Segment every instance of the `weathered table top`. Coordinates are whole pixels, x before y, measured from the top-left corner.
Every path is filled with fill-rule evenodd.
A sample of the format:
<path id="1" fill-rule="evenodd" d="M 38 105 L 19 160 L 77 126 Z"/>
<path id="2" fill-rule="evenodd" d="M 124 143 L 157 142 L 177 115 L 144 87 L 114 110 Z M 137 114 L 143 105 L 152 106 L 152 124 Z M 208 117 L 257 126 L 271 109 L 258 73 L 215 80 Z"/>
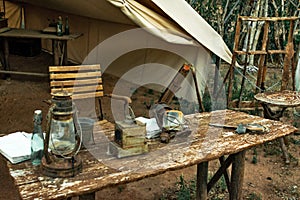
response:
<path id="1" fill-rule="evenodd" d="M 13 28 L 11 29 L 7 29 L 7 31 L 0 33 L 0 37 L 5 37 L 24 38 L 38 38 L 45 39 L 64 40 L 72 40 L 77 38 L 81 36 L 83 34 L 81 33 L 72 33 L 68 35 L 57 36 L 55 33 L 47 33 L 43 32 L 40 30 L 21 29 L 17 29 Z"/>
<path id="2" fill-rule="evenodd" d="M 189 135 L 185 133 L 178 135 L 168 144 L 159 146 L 151 149 L 149 153 L 142 155 L 119 159 L 106 154 L 109 141 L 107 135 L 113 135 L 113 127 L 111 123 L 101 123 L 95 126 L 94 132 L 95 140 L 95 144 L 90 146 L 79 154 L 83 161 L 83 171 L 78 175 L 72 178 L 52 178 L 43 176 L 40 172 L 38 168 L 33 168 L 30 162 L 26 162 L 15 165 L 8 163 L 9 170 L 23 199 L 45 198 L 50 199 L 60 199 L 72 196 L 76 196 L 97 191 L 103 188 L 115 185 L 122 184 L 161 174 L 169 170 L 174 170 L 183 168 L 207 161 L 213 160 L 225 155 L 236 153 L 249 148 L 290 134 L 298 130 L 294 127 L 281 122 L 266 119 L 256 116 L 249 115 L 244 113 L 227 110 L 225 111 L 216 111 L 208 113 L 201 113 L 186 116 L 187 123 L 192 131 Z M 207 124 L 214 123 L 232 125 L 255 123 L 265 126 L 269 131 L 265 133 L 256 133 L 236 134 L 234 130 L 212 127 Z"/>
<path id="3" fill-rule="evenodd" d="M 259 93 L 255 95 L 255 99 L 264 103 L 269 104 L 276 106 L 285 107 L 295 107 L 300 106 L 300 92 L 295 91 L 283 90 L 285 91 L 273 92 L 269 92 Z"/>

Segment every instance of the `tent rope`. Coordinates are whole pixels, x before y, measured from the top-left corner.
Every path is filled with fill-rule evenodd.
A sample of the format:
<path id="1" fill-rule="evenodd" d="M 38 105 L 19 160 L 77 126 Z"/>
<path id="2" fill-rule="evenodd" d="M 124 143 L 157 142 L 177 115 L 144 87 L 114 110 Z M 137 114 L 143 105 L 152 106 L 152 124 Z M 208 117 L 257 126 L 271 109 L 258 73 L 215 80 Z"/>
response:
<path id="1" fill-rule="evenodd" d="M 243 74 L 238 68 L 235 68 L 235 69 L 241 76 L 245 78 L 245 80 L 249 82 L 253 87 L 257 89 L 261 92 L 265 91 L 269 91 L 270 90 L 279 84 L 280 84 L 280 81 L 277 82 L 269 87 L 265 89 L 264 90 L 257 86 L 255 85 L 257 84 L 255 84 L 245 76 Z M 247 72 L 249 75 L 250 76 L 254 79 L 256 78 L 253 76 L 248 72 Z"/>

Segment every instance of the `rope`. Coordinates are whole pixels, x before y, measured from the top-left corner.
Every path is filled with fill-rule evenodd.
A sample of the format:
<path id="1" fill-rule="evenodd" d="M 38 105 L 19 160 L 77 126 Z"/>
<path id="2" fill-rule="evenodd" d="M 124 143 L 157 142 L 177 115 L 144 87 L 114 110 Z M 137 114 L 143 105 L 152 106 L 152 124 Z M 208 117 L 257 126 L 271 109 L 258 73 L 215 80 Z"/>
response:
<path id="1" fill-rule="evenodd" d="M 244 76 L 242 72 L 238 71 L 240 70 L 236 68 L 235 69 L 241 76 L 245 78 L 245 80 L 247 80 L 253 87 L 257 89 L 261 92 L 263 91 L 267 91 L 271 89 L 280 83 L 280 81 L 277 82 L 271 86 L 264 90 L 257 86 L 250 80 L 245 76 Z M 256 78 L 248 72 L 247 72 L 251 78 L 252 77 L 254 79 Z"/>

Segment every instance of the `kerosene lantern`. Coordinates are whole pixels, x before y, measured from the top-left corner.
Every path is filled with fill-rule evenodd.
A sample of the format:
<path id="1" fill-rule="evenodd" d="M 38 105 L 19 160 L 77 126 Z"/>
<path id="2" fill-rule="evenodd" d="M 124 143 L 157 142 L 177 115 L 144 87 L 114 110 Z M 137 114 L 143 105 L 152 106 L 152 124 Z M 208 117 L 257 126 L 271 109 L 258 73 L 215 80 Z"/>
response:
<path id="1" fill-rule="evenodd" d="M 62 90 L 52 94 L 52 104 L 49 110 L 47 117 L 48 122 L 47 123 L 46 133 L 44 145 L 44 156 L 42 160 L 42 170 L 43 174 L 53 177 L 70 177 L 74 176 L 80 172 L 82 168 L 82 162 L 77 155 L 80 149 L 81 143 L 81 129 L 78 122 L 76 109 L 74 104 L 71 98 L 71 94 Z"/>

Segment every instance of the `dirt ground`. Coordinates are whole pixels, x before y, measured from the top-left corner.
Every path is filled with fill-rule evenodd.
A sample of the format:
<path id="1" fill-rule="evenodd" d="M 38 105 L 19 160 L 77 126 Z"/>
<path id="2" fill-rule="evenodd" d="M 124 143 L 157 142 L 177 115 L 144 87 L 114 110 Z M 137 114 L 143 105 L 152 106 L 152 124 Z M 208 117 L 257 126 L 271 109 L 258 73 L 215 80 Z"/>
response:
<path id="1" fill-rule="evenodd" d="M 300 155 L 300 135 L 294 135 L 289 137 L 289 145 L 288 147 L 292 162 L 288 165 L 284 164 L 278 143 L 277 141 L 272 142 L 247 151 L 244 182 L 243 189 L 243 199 L 270 199 L 277 200 L 281 199 L 292 200 L 300 199 L 300 168 L 298 162 Z M 0 136 L 19 131 L 31 132 L 33 127 L 32 117 L 34 110 L 39 109 L 43 110 L 44 120 L 48 109 L 48 105 L 42 101 L 50 99 L 48 78 L 35 78 L 28 76 L 12 76 L 10 80 L 0 80 Z M 158 176 L 145 179 L 137 182 L 106 189 L 99 191 L 96 195 L 97 199 L 175 199 L 176 187 L 176 183 L 181 175 L 188 181 L 195 178 L 196 174 L 196 165 L 182 170 L 168 172 Z M 47 73 L 47 68 L 52 62 L 52 57 L 45 52 L 37 56 L 33 57 L 10 56 L 11 68 L 15 70 L 39 72 Z M 13 179 L 9 175 L 6 165 L 6 159 L 0 155 L 0 199 L 19 199 L 18 193 L 14 185 Z M 228 199 L 227 191 L 222 186 L 220 182 L 210 195 L 210 199 Z M 140 105 L 133 107 L 137 115 L 143 113 L 146 108 L 145 103 L 145 96 L 140 95 L 140 98 L 136 97 L 135 100 Z M 104 75 L 105 89 L 109 92 L 113 86 L 114 79 L 108 75 Z M 209 166 L 211 173 L 216 170 L 219 165 L 217 161 L 212 161 Z M 282 120 L 288 123 L 295 124 L 295 121 L 291 121 L 288 115 Z M 108 109 L 104 107 L 104 112 L 110 113 Z M 300 121 L 297 117 L 292 119 Z M 105 106 L 110 102 L 104 102 Z"/>

